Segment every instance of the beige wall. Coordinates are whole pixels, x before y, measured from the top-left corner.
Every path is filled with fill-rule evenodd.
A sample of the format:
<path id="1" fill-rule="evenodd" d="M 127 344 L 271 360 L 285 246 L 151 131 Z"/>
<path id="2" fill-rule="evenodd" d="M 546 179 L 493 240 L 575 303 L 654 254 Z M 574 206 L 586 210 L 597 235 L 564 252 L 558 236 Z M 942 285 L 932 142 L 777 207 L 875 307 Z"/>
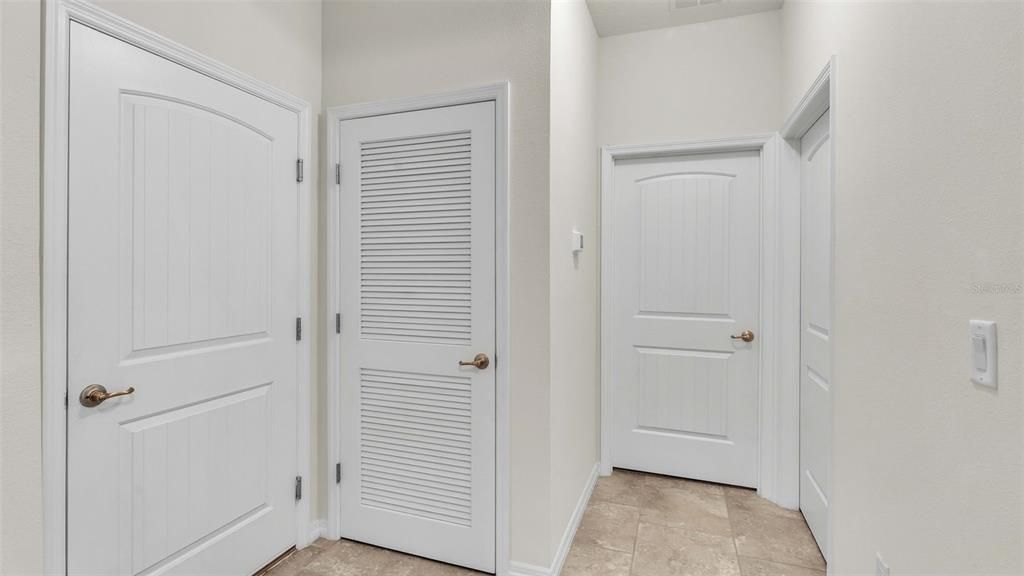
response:
<path id="1" fill-rule="evenodd" d="M 1018 2 L 884 3 L 814 3 L 787 1 L 782 11 L 784 50 L 783 117 L 798 101 L 831 54 L 837 54 L 835 304 L 833 504 L 834 508 L 833 569 L 836 574 L 874 574 L 875 552 L 880 552 L 894 574 L 1024 574 L 1022 475 L 1022 235 L 1024 55 L 1024 5 Z M 999 390 L 974 387 L 969 380 L 967 325 L 971 317 L 999 322 Z"/>
<path id="2" fill-rule="evenodd" d="M 598 360 L 599 311 L 598 290 L 598 152 L 596 134 L 597 67 L 598 39 L 584 0 L 555 0 L 551 8 L 550 165 L 550 271 L 551 295 L 550 336 L 552 361 L 550 382 L 551 452 L 550 534 L 551 554 L 556 550 L 598 458 L 599 403 Z M 570 252 L 573 227 L 584 233 L 585 250 L 576 257 Z"/>
<path id="3" fill-rule="evenodd" d="M 40 406 L 39 244 L 40 196 L 39 181 L 41 9 L 37 1 L 0 2 L 2 13 L 2 139 L 0 215 L 0 365 L 2 372 L 0 390 L 0 490 L 0 574 L 34 574 L 42 570 Z M 103 7 L 308 101 L 315 113 L 320 110 L 321 85 L 320 2 L 226 1 L 100 2 Z M 324 476 L 323 471 L 310 479 L 315 483 Z M 312 170 L 314 191 L 318 171 Z M 314 516 L 320 507 L 314 501 Z"/>
<path id="4" fill-rule="evenodd" d="M 511 559 L 541 565 L 550 556 L 547 529 L 549 494 L 549 291 L 549 57 L 550 5 L 545 2 L 494 1 L 473 3 L 443 0 L 435 2 L 329 2 L 324 5 L 323 26 L 324 50 L 323 102 L 327 106 L 436 93 L 507 80 L 511 82 L 510 211 L 511 237 L 510 415 Z"/>
<path id="5" fill-rule="evenodd" d="M 602 38 L 600 42 L 599 76 L 598 141 L 604 145 L 645 144 L 702 138 L 739 136 L 776 131 L 779 127 L 778 112 L 780 104 L 781 68 L 780 12 L 772 11 L 747 16 Z"/>
<path id="6" fill-rule="evenodd" d="M 0 32 L 0 68 L 2 75 L 0 86 L 0 268 L 0 510 L 0 574 L 28 574 L 40 571 L 42 558 L 41 489 L 40 327 L 39 229 L 40 59 L 41 55 L 40 30 L 41 6 L 36 2 L 1 2 L 2 28 Z"/>

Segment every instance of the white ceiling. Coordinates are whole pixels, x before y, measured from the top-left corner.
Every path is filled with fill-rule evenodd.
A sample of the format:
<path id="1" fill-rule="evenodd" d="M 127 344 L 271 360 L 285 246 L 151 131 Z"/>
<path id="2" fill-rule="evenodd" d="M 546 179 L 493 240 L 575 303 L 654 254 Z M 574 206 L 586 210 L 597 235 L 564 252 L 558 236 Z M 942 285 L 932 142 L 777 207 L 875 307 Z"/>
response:
<path id="1" fill-rule="evenodd" d="M 654 29 L 671 27 L 774 10 L 781 7 L 783 0 L 587 0 L 590 12 L 598 33 L 601 37 Z"/>

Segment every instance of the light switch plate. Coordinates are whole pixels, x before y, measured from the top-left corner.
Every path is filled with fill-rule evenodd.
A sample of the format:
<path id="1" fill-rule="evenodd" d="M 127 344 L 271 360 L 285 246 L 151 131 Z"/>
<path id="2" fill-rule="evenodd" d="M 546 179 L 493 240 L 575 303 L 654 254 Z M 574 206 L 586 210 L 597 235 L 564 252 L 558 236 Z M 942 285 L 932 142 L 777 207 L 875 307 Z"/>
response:
<path id="1" fill-rule="evenodd" d="M 997 388 L 997 338 L 995 321 L 971 320 L 969 327 L 969 336 L 971 381 L 978 385 Z"/>
<path id="2" fill-rule="evenodd" d="M 573 228 L 572 235 L 572 252 L 575 254 L 582 252 L 584 248 L 584 240 L 582 232 L 581 232 Z"/>

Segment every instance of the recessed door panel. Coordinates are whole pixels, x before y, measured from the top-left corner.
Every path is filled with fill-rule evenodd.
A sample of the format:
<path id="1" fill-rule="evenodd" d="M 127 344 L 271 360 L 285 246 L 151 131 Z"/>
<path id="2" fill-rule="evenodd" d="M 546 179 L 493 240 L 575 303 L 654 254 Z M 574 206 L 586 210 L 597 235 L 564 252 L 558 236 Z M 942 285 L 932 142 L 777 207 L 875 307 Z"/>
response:
<path id="1" fill-rule="evenodd" d="M 271 505 L 266 472 L 270 463 L 268 385 L 121 424 L 120 459 L 123 476 L 132 478 L 134 486 L 126 506 L 131 515 L 121 524 L 132 528 L 132 573 L 137 574 L 168 560 L 172 560 L 212 536 L 249 522 L 251 518 Z"/>
<path id="2" fill-rule="evenodd" d="M 182 344 L 266 333 L 269 296 L 270 183 L 272 178 L 273 141 L 265 134 L 234 119 L 198 107 L 148 95 L 124 95 L 122 118 L 126 184 L 132 193 L 122 195 L 122 213 L 130 214 L 130 250 L 120 268 L 130 273 L 131 298 L 124 301 L 131 306 L 131 352 Z"/>
<path id="3" fill-rule="evenodd" d="M 686 174 L 642 180 L 637 183 L 641 206 L 640 238 L 641 278 L 640 313 L 713 317 L 729 313 L 729 230 L 733 177 L 728 175 Z"/>
<path id="4" fill-rule="evenodd" d="M 638 429 L 643 429 L 681 435 L 698 435 L 727 438 L 728 415 L 727 410 L 729 384 L 728 369 L 730 354 L 697 350 L 657 349 L 638 349 L 641 376 L 638 381 L 637 418 Z"/>

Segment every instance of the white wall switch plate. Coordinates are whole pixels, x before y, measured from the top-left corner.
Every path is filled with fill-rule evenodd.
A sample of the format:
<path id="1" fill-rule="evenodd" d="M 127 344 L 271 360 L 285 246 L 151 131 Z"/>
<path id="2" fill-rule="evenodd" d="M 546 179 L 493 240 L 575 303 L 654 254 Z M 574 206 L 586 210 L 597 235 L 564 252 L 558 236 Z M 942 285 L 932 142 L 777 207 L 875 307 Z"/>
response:
<path id="1" fill-rule="evenodd" d="M 971 320 L 969 328 L 971 379 L 975 384 L 997 388 L 997 338 L 995 321 Z"/>
<path id="2" fill-rule="evenodd" d="M 572 235 L 572 252 L 575 254 L 582 252 L 584 247 L 584 241 L 583 234 L 579 231 L 573 228 Z"/>

